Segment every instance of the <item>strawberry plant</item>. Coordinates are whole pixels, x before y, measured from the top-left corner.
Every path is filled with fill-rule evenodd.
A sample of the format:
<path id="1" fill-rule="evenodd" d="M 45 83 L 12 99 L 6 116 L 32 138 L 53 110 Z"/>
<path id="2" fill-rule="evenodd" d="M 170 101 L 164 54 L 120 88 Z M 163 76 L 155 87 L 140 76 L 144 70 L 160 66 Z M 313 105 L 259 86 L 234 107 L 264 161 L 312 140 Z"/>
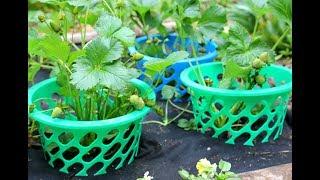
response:
<path id="1" fill-rule="evenodd" d="M 186 170 L 182 169 L 178 171 L 179 175 L 182 179 L 183 180 L 240 180 L 240 178 L 234 173 L 230 171 L 231 169 L 231 165 L 230 163 L 223 160 L 219 161 L 218 165 L 215 163 L 211 164 L 206 158 L 199 160 L 196 165 L 196 170 L 197 168 L 198 174 L 196 175 L 192 174 L 187 171 Z M 217 170 L 219 169 L 220 171 Z"/>
<path id="2" fill-rule="evenodd" d="M 42 42 L 32 46 L 32 50 L 35 54 L 50 58 L 56 65 L 57 69 L 56 74 L 58 83 L 61 87 L 60 91 L 61 95 L 70 99 L 69 103 L 58 101 L 56 103 L 56 107 L 51 110 L 51 117 L 63 117 L 75 115 L 77 120 L 91 120 L 106 119 L 123 115 L 128 113 L 136 109 L 140 109 L 144 107 L 144 101 L 141 101 L 137 91 L 128 84 L 129 80 L 139 76 L 139 72 L 135 69 L 128 67 L 121 60 L 126 47 L 133 43 L 135 35 L 133 31 L 122 25 L 122 21 L 115 17 L 105 14 L 98 19 L 96 27 L 99 37 L 90 42 L 82 49 L 72 50 L 69 44 L 61 39 L 59 35 L 55 34 L 50 34 L 40 39 L 35 40 Z"/>

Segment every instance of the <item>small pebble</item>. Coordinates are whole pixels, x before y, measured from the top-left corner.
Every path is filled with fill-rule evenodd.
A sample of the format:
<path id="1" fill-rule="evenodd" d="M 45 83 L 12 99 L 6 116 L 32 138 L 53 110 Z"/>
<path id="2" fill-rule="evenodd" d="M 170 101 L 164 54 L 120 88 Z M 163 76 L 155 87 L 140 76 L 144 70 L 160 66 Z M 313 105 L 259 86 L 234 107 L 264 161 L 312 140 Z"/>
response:
<path id="1" fill-rule="evenodd" d="M 208 146 L 207 151 L 210 151 L 212 149 L 209 147 Z"/>

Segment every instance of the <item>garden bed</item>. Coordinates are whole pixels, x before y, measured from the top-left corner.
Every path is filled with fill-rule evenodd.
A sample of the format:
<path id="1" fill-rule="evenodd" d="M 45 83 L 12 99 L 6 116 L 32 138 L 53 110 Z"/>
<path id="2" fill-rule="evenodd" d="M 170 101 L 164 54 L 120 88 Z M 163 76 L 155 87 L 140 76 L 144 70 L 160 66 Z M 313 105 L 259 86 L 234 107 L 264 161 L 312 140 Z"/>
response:
<path id="1" fill-rule="evenodd" d="M 181 167 L 194 173 L 196 172 L 195 164 L 198 160 L 205 157 L 211 162 L 219 162 L 220 159 L 226 160 L 232 164 L 232 170 L 237 173 L 245 172 L 273 166 L 292 162 L 292 129 L 285 123 L 283 133 L 278 140 L 263 144 L 258 143 L 253 147 L 244 146 L 240 143 L 233 145 L 224 144 L 225 139 L 213 139 L 208 135 L 203 135 L 198 132 L 185 131 L 177 126 L 173 123 L 167 127 L 163 127 L 155 124 L 147 124 L 143 125 L 142 137 L 139 152 L 135 161 L 129 165 L 116 171 L 112 171 L 106 175 L 98 176 L 91 176 L 85 179 L 125 179 L 134 180 L 138 177 L 141 177 L 147 171 L 156 179 L 179 179 L 178 171 Z M 84 179 L 83 177 L 73 177 L 74 174 L 67 175 L 59 172 L 58 169 L 52 169 L 44 158 L 43 153 L 40 148 L 31 148 L 28 152 L 29 159 L 28 168 L 29 179 L 44 179 L 49 176 L 53 179 Z M 48 77 L 48 73 L 41 71 L 36 77 L 36 82 L 44 80 Z M 151 113 L 146 117 L 146 121 L 151 120 L 161 120 L 155 113 Z M 170 110 L 170 117 L 178 113 L 177 110 Z M 193 118 L 191 114 L 184 114 L 185 119 Z"/>
<path id="2" fill-rule="evenodd" d="M 196 172 L 195 165 L 198 160 L 205 157 L 211 162 L 218 162 L 221 158 L 231 163 L 233 171 L 237 173 L 255 170 L 281 164 L 292 162 L 292 129 L 285 124 L 283 132 L 279 140 L 263 144 L 260 143 L 253 147 L 247 147 L 240 144 L 232 145 L 225 144 L 223 140 L 213 140 L 210 136 L 195 132 L 191 132 L 185 131 L 174 124 L 172 124 L 167 127 L 161 127 L 157 125 L 149 124 L 143 126 L 142 140 L 137 158 L 133 163 L 125 168 L 113 171 L 106 175 L 87 178 L 85 179 L 130 179 L 134 180 L 142 175 L 147 171 L 157 179 L 178 179 L 178 171 L 181 166 L 194 173 Z M 70 178 L 73 175 L 66 175 L 61 173 L 56 169 L 51 168 L 44 159 L 41 150 L 29 149 L 29 156 L 30 160 L 28 166 L 29 179 L 43 179 L 48 176 L 54 179 Z M 147 120 L 155 119 L 158 117 L 153 113 L 147 117 Z M 83 179 L 80 176 L 74 179 Z"/>

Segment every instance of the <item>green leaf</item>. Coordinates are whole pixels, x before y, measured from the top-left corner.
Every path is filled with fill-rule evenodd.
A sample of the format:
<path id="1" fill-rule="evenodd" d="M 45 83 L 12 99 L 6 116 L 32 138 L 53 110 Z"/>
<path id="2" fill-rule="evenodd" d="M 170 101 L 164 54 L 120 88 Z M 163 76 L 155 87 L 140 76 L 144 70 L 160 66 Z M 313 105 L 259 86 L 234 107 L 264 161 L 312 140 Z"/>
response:
<path id="1" fill-rule="evenodd" d="M 78 89 L 83 90 L 87 90 L 99 84 L 105 85 L 107 87 L 111 89 L 118 90 L 123 90 L 127 86 L 130 79 L 138 77 L 139 73 L 134 69 L 129 69 L 124 66 L 121 62 L 117 62 L 113 64 L 109 65 L 105 65 L 100 67 L 95 67 L 90 65 L 90 60 L 86 59 L 79 59 L 74 66 L 75 71 L 71 76 L 71 83 L 75 85 Z"/>
<path id="2" fill-rule="evenodd" d="M 215 23 L 217 27 L 222 27 L 227 21 L 227 13 L 225 8 L 216 4 L 212 4 L 211 7 L 204 11 L 199 21 L 199 25 L 202 25 L 210 23 Z"/>
<path id="3" fill-rule="evenodd" d="M 255 17 L 251 10 L 245 5 L 241 4 L 237 4 L 231 7 L 228 13 L 228 17 L 229 19 L 238 23 L 245 27 L 250 33 L 252 33 L 254 29 L 255 21 Z"/>
<path id="4" fill-rule="evenodd" d="M 178 171 L 179 176 L 183 179 L 181 180 L 188 180 L 190 175 L 189 172 L 183 169 L 182 169 Z"/>
<path id="5" fill-rule="evenodd" d="M 167 85 L 164 85 L 161 91 L 162 98 L 165 99 L 170 99 L 174 96 L 175 92 L 175 87 Z"/>
<path id="6" fill-rule="evenodd" d="M 160 2 L 157 0 L 130 0 L 132 8 L 136 11 L 143 17 L 144 17 L 146 13 L 154 7 L 158 5 L 157 4 Z"/>
<path id="7" fill-rule="evenodd" d="M 50 58 L 54 60 L 58 60 L 67 61 L 71 49 L 68 43 L 67 42 L 62 40 L 59 36 L 51 35 L 50 36 L 46 36 L 40 43 L 41 49 L 43 50 L 45 57 Z"/>
<path id="8" fill-rule="evenodd" d="M 236 62 L 232 61 L 227 61 L 225 64 L 224 72 L 223 77 L 228 79 L 229 78 L 244 78 L 248 77 L 252 69 L 253 68 L 249 66 L 247 67 L 243 67 L 239 66 Z"/>
<path id="9" fill-rule="evenodd" d="M 116 17 L 108 15 L 109 14 L 104 14 L 102 15 L 101 15 L 97 22 L 96 27 L 96 29 L 100 36 L 105 37 L 109 37 L 116 31 L 121 28 L 122 23 L 120 19 Z"/>
<path id="10" fill-rule="evenodd" d="M 93 66 L 98 66 L 102 64 L 102 63 L 111 62 L 120 58 L 122 54 L 123 50 L 123 47 L 120 42 L 112 40 L 108 38 L 99 38 L 94 40 L 85 48 L 86 52 L 86 57 L 89 59 Z"/>
<path id="11" fill-rule="evenodd" d="M 106 46 L 108 50 L 107 50 L 105 58 L 105 62 L 111 62 L 120 58 L 121 57 L 124 50 L 124 48 L 120 42 L 113 39 L 109 39 L 105 38 L 107 39 L 103 39 L 103 42 Z"/>
<path id="12" fill-rule="evenodd" d="M 157 73 L 162 72 L 163 70 L 177 61 L 180 60 L 187 58 L 189 55 L 189 53 L 185 51 L 178 51 L 171 53 L 167 58 L 163 59 L 158 59 L 147 61 L 144 65 L 144 66 L 146 69 L 146 74 L 153 76 Z"/>
<path id="13" fill-rule="evenodd" d="M 41 64 L 36 62 L 36 61 L 29 60 L 30 62 L 30 64 L 28 68 L 28 82 L 33 82 L 35 76 L 40 69 L 41 65 Z"/>
<path id="14" fill-rule="evenodd" d="M 218 166 L 220 170 L 221 168 L 221 171 L 225 172 L 230 171 L 231 167 L 231 163 L 224 161 L 222 159 L 219 161 L 219 165 Z"/>
<path id="15" fill-rule="evenodd" d="M 130 29 L 126 27 L 123 27 L 119 29 L 119 30 L 114 33 L 114 37 L 118 39 L 123 42 L 126 46 L 130 46 L 134 44 L 135 40 L 135 32 Z"/>
<path id="16" fill-rule="evenodd" d="M 186 9 L 185 8 L 184 15 L 185 17 L 194 18 L 198 17 L 199 15 L 200 17 L 200 10 L 199 6 L 195 5 L 194 5 L 192 6 L 191 6 Z"/>
<path id="17" fill-rule="evenodd" d="M 194 121 L 194 119 L 187 120 L 182 118 L 183 119 L 179 119 L 178 122 L 178 127 L 182 128 L 187 131 L 192 130 L 197 130 L 197 127 Z"/>
<path id="18" fill-rule="evenodd" d="M 69 4 L 76 7 L 80 7 L 82 6 L 89 7 L 97 3 L 98 2 L 100 1 L 98 0 L 69 0 L 67 1 L 68 3 Z"/>
<path id="19" fill-rule="evenodd" d="M 269 0 L 268 3 L 268 4 L 273 12 L 276 14 L 277 18 L 279 18 L 286 22 L 291 28 L 292 26 L 292 1 L 290 0 Z"/>
<path id="20" fill-rule="evenodd" d="M 74 63 L 75 60 L 81 57 L 85 56 L 85 50 L 79 50 L 71 52 L 68 60 L 68 64 L 69 66 L 73 64 L 71 63 Z"/>
<path id="21" fill-rule="evenodd" d="M 249 33 L 246 28 L 245 28 L 241 25 L 239 23 L 235 23 L 230 26 L 229 35 L 229 40 L 232 44 L 239 45 L 243 48 L 245 48 L 251 43 L 251 39 Z"/>
<path id="22" fill-rule="evenodd" d="M 268 0 L 245 0 L 246 5 L 250 8 L 254 15 L 258 18 L 262 17 L 264 14 L 268 12 L 268 8 L 267 3 Z"/>

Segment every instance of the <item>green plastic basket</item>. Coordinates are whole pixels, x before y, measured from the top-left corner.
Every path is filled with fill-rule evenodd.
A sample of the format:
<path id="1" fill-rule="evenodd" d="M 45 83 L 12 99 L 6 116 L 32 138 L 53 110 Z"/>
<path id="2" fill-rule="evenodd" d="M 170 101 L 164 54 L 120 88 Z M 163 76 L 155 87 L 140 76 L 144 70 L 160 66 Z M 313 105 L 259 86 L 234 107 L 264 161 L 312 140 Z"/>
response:
<path id="1" fill-rule="evenodd" d="M 275 87 L 271 87 L 267 82 L 260 88 L 257 87 L 251 90 L 239 90 L 221 89 L 217 87 L 222 75 L 223 67 L 221 62 L 203 64 L 199 66 L 204 76 L 210 77 L 213 81 L 212 87 L 203 86 L 196 82 L 195 70 L 196 66 L 191 67 L 183 71 L 181 75 L 181 80 L 188 88 L 188 92 L 191 96 L 195 121 L 202 133 L 211 132 L 213 138 L 223 137 L 227 138 L 226 143 L 234 145 L 237 140 L 244 141 L 244 145 L 252 146 L 261 139 L 261 142 L 268 142 L 271 137 L 275 140 L 282 134 L 284 119 L 286 114 L 288 101 L 291 95 L 292 85 L 292 73 L 290 69 L 281 66 L 273 65 L 265 67 L 261 70 L 261 74 L 265 75 L 267 79 L 272 77 L 276 85 Z M 230 110 L 237 103 L 243 109 L 239 112 Z M 217 126 L 216 121 L 221 121 L 222 116 L 225 121 L 224 125 Z M 240 125 L 240 121 L 245 126 Z"/>
<path id="2" fill-rule="evenodd" d="M 95 171 L 94 175 L 106 174 L 112 168 L 118 169 L 126 164 L 130 164 L 134 159 L 138 152 L 141 129 L 141 122 L 150 110 L 150 107 L 145 107 L 141 110 L 134 111 L 126 115 L 115 118 L 105 120 L 87 121 L 68 120 L 64 119 L 52 118 L 49 113 L 41 112 L 40 102 L 34 102 L 40 98 L 51 98 L 53 94 L 58 92 L 59 87 L 56 83 L 56 78 L 52 78 L 41 82 L 31 87 L 28 92 L 28 103 L 37 105 L 33 112 L 28 115 L 37 122 L 42 146 L 51 167 L 60 166 L 60 171 L 66 173 L 72 173 L 76 167 L 77 171 L 76 176 L 87 176 L 89 172 Z M 151 87 L 142 81 L 134 79 L 130 82 L 139 90 L 141 94 L 145 93 L 149 99 L 155 99 L 155 94 Z M 49 108 L 54 107 L 54 104 L 49 104 Z"/>

